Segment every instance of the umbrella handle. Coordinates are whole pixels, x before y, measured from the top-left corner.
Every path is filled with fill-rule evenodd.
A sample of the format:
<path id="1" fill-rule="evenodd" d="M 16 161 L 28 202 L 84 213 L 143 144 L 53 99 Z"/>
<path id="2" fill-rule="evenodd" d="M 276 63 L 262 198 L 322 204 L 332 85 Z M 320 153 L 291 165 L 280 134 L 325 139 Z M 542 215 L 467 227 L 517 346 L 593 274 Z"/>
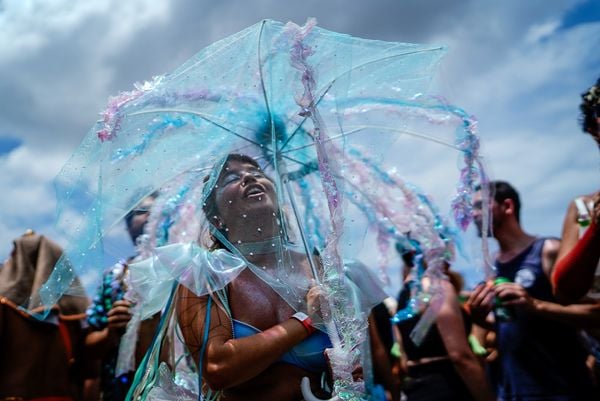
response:
<path id="1" fill-rule="evenodd" d="M 301 389 L 303 397 L 305 401 L 341 401 L 341 399 L 337 395 L 327 400 L 323 400 L 315 396 L 312 392 L 310 385 L 310 381 L 308 377 L 303 377 L 301 381 Z"/>

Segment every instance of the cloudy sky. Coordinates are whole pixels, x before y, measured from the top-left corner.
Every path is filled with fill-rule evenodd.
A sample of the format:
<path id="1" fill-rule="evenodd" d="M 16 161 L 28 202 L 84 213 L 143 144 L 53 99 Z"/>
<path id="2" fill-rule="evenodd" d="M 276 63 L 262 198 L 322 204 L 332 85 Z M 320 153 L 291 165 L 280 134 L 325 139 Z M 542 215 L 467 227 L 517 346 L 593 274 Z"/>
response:
<path id="1" fill-rule="evenodd" d="M 0 192 L 0 258 L 5 258 L 11 250 L 11 241 L 29 227 L 65 243 L 64 237 L 53 228 L 55 200 L 52 180 L 97 118 L 109 96 L 131 88 L 133 83 L 169 72 L 210 43 L 234 33 L 265 18 L 302 23 L 309 17 L 316 17 L 321 27 L 366 38 L 447 45 L 449 49 L 437 80 L 446 97 L 478 117 L 486 163 L 493 178 L 509 180 L 522 192 L 523 224 L 530 233 L 559 236 L 564 211 L 571 197 L 598 189 L 598 150 L 590 138 L 581 132 L 577 122 L 579 94 L 600 76 L 600 4 L 594 0 L 508 0 L 503 2 L 474 0 L 307 0 L 299 1 L 265 0 L 97 0 L 0 0 Z M 448 198 L 436 201 L 447 205 Z"/>

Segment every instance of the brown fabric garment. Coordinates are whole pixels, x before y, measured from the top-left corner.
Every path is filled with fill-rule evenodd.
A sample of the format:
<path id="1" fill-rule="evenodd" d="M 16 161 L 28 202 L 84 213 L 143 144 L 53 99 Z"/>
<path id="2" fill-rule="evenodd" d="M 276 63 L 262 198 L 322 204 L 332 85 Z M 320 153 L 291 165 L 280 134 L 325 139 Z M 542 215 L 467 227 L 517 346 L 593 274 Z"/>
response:
<path id="1" fill-rule="evenodd" d="M 38 292 L 50 275 L 54 266 L 63 253 L 61 247 L 49 239 L 39 234 L 31 233 L 22 236 L 15 240 L 13 250 L 10 257 L 0 269 L 0 296 L 4 296 L 17 305 L 32 311 L 41 304 Z M 61 314 L 66 315 L 84 313 L 89 302 L 78 278 L 75 278 L 68 293 L 79 295 L 65 295 L 59 300 L 58 304 Z"/>
<path id="2" fill-rule="evenodd" d="M 35 234 L 27 234 L 14 241 L 14 247 L 10 257 L 0 269 L 0 398 L 15 397 L 25 399 L 45 397 L 67 397 L 76 401 L 81 399 L 84 378 L 93 376 L 92 367 L 85 364 L 84 347 L 86 319 L 85 310 L 89 302 L 86 296 L 63 296 L 56 305 L 52 306 L 48 314 L 43 321 L 29 313 L 40 312 L 39 290 L 48 278 L 54 266 L 62 254 L 62 248 L 43 236 Z M 80 282 L 76 279 L 71 287 L 72 290 L 84 295 Z"/>
<path id="3" fill-rule="evenodd" d="M 84 379 L 92 375 L 91 367 L 85 365 L 82 355 L 84 343 L 84 334 L 83 323 L 86 315 L 58 316 L 58 309 L 54 308 L 48 321 L 41 321 L 29 315 L 5 298 L 0 297 L 0 398 L 17 397 L 26 399 L 54 396 L 70 397 L 74 400 L 80 400 Z M 67 329 L 71 351 L 70 359 L 64 339 L 59 328 L 58 321 Z"/>

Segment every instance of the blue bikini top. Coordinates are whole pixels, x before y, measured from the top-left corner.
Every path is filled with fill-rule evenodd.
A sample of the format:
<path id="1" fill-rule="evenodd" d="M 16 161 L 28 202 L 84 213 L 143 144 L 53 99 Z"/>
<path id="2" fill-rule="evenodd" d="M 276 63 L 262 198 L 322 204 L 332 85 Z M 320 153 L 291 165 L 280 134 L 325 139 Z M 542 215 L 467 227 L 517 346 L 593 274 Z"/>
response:
<path id="1" fill-rule="evenodd" d="M 278 361 L 288 363 L 312 372 L 319 372 L 325 370 L 327 365 L 324 354 L 324 349 L 332 347 L 332 345 L 327 334 L 318 330 L 286 353 Z M 246 323 L 233 319 L 233 326 L 234 338 L 241 338 L 250 336 L 261 332 L 262 331 Z"/>

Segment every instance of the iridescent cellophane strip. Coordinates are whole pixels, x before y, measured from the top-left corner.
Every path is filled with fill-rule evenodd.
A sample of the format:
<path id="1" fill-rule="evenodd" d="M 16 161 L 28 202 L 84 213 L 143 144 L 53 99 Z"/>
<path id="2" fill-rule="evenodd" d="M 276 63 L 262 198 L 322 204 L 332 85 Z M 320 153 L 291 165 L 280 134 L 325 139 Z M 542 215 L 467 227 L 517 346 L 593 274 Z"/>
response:
<path id="1" fill-rule="evenodd" d="M 405 242 L 416 252 L 415 267 L 412 276 L 411 298 L 407 307 L 396 314 L 393 319 L 394 323 L 417 316 L 421 312 L 426 311 L 414 331 L 413 341 L 421 341 L 433 323 L 440 305 L 437 301 L 441 299 L 440 288 L 436 283 L 442 276 L 441 271 L 443 263 L 452 259 L 451 242 L 455 234 L 448 228 L 429 198 L 404 182 L 395 174 L 384 171 L 355 148 L 348 152 L 351 157 L 346 162 L 347 169 L 354 178 L 355 188 L 360 188 L 361 184 L 378 177 L 379 184 L 377 196 L 366 194 L 349 193 L 347 197 L 366 214 L 372 227 L 377 230 L 380 249 L 380 253 L 385 252 L 392 242 Z M 426 274 L 434 283 L 424 292 L 420 281 Z"/>
<path id="2" fill-rule="evenodd" d="M 305 208 L 304 216 L 307 224 L 308 232 L 312 234 L 310 239 L 312 244 L 320 244 L 324 243 L 325 239 L 323 235 L 323 229 L 320 223 L 320 220 L 315 212 L 315 209 L 320 209 L 319 205 L 313 205 L 315 206 Z M 313 190 L 309 184 L 308 180 L 303 178 L 297 181 L 297 185 L 299 189 L 300 197 L 303 199 L 314 199 L 312 192 Z"/>
<path id="3" fill-rule="evenodd" d="M 436 142 L 441 145 L 453 148 L 462 154 L 462 165 L 455 195 L 451 203 L 455 223 L 463 232 L 472 221 L 472 201 L 475 188 L 480 186 L 483 200 L 482 205 L 484 218 L 482 224 L 486 230 L 489 225 L 489 181 L 482 162 L 479 138 L 477 134 L 477 119 L 461 108 L 448 103 L 441 97 L 433 97 L 425 98 L 421 96 L 413 100 L 371 98 L 367 97 L 346 99 L 344 104 L 346 116 L 360 118 L 365 109 L 382 111 L 401 118 L 419 116 L 427 120 L 431 125 L 452 125 L 451 119 L 457 119 L 454 142 L 446 142 L 434 137 L 429 137 L 416 132 L 397 130 L 392 127 L 376 127 L 379 129 L 392 131 L 429 141 Z M 488 278 L 495 276 L 494 268 L 490 258 L 488 237 L 482 236 L 481 241 L 484 276 Z M 357 125 L 351 127 L 355 130 L 364 130 L 372 127 Z"/>
<path id="4" fill-rule="evenodd" d="M 479 138 L 477 134 L 477 123 L 476 118 L 460 108 L 448 103 L 440 97 L 432 97 L 428 99 L 405 100 L 395 99 L 384 99 L 364 97 L 345 100 L 344 104 L 345 116 L 351 116 L 364 114 L 364 109 L 385 111 L 391 114 L 399 114 L 406 115 L 407 111 L 415 115 L 420 114 L 432 124 L 437 125 L 448 124 L 450 115 L 462 122 L 456 127 L 454 144 L 446 143 L 446 146 L 452 146 L 463 154 L 463 166 L 460 171 L 460 178 L 456 196 L 452 202 L 452 208 L 456 224 L 462 229 L 466 229 L 472 220 L 472 197 L 476 184 L 483 184 L 488 182 L 481 160 Z M 403 134 L 411 135 L 416 133 L 403 132 Z M 434 140 L 436 139 L 423 137 L 423 139 Z M 367 126 L 357 128 L 365 129 L 370 127 Z"/>
<path id="5" fill-rule="evenodd" d="M 211 94 L 207 90 L 182 92 L 172 94 L 166 93 L 162 93 L 158 97 L 151 92 L 163 81 L 164 76 L 158 76 L 149 81 L 140 84 L 136 82 L 134 91 L 124 92 L 115 97 L 110 98 L 107 108 L 101 114 L 103 118 L 99 121 L 103 124 L 97 132 L 97 135 L 101 142 L 110 141 L 114 139 L 121 127 L 120 124 L 123 118 L 122 111 L 126 105 L 133 103 L 139 107 L 154 105 L 163 108 L 169 107 L 179 103 L 181 99 L 191 101 L 202 99 L 217 101 L 220 99 Z M 156 128 L 149 130 L 146 136 L 150 137 L 160 129 L 160 123 Z"/>
<path id="6" fill-rule="evenodd" d="M 97 131 L 97 135 L 101 142 L 113 139 L 120 128 L 120 124 L 122 117 L 119 112 L 124 105 L 137 99 L 145 93 L 150 92 L 162 79 L 161 75 L 150 81 L 143 84 L 135 84 L 135 90 L 128 92 L 123 92 L 117 96 L 110 98 L 106 109 L 102 114 L 102 128 Z"/>
<path id="7" fill-rule="evenodd" d="M 376 172 L 383 184 L 390 183 L 390 190 L 383 196 L 378 197 L 379 202 L 389 202 L 388 206 L 372 205 L 373 210 L 393 210 L 394 203 L 398 202 L 398 197 L 393 191 L 401 190 L 406 200 L 402 206 L 402 215 L 411 217 L 408 225 L 388 211 L 382 214 L 383 218 L 378 219 L 390 224 L 390 228 L 381 232 L 379 236 L 380 241 L 402 241 L 400 237 L 404 237 L 416 254 L 412 276 L 411 297 L 407 307 L 396 314 L 393 319 L 394 323 L 417 316 L 420 312 L 424 312 L 417 325 L 411 334 L 411 338 L 418 346 L 434 322 L 442 300 L 441 288 L 436 282 L 443 278 L 442 272 L 443 264 L 453 259 L 453 243 L 456 236 L 444 221 L 432 201 L 424 194 L 402 182 L 399 178 L 383 171 L 375 164 L 369 163 L 370 167 Z M 433 283 L 425 292 L 421 284 L 421 279 L 427 275 Z M 354 151 L 357 160 L 365 159 Z"/>
<path id="8" fill-rule="evenodd" d="M 344 219 L 341 208 L 343 193 L 338 187 L 335 175 L 339 176 L 339 167 L 335 161 L 339 153 L 329 140 L 327 129 L 316 106 L 315 92 L 316 84 L 314 72 L 308 59 L 316 51 L 304 42 L 304 39 L 309 35 L 316 24 L 316 20 L 311 19 L 302 27 L 292 23 L 287 23 L 286 30 L 292 39 L 290 49 L 290 64 L 302 73 L 301 78 L 304 91 L 302 95 L 296 97 L 296 102 L 300 108 L 299 116 L 311 118 L 314 127 L 313 134 L 318 163 L 318 167 L 327 201 L 331 228 L 327 235 L 322 255 L 323 271 L 323 284 L 327 288 L 330 314 L 329 319 L 325 318 L 328 332 L 334 348 L 327 351 L 332 368 L 334 385 L 334 395 L 347 400 L 362 400 L 365 392 L 364 383 L 353 381 L 352 373 L 360 356 L 356 345 L 366 340 L 365 319 L 356 319 L 355 312 L 347 302 L 350 296 L 344 282 L 345 277 L 342 259 L 339 253 L 339 239 L 343 231 Z"/>
<path id="9" fill-rule="evenodd" d="M 483 216 L 481 228 L 487 230 L 490 223 L 489 208 L 489 180 L 482 162 L 480 151 L 480 142 L 477 133 L 477 119 L 459 107 L 448 105 L 448 110 L 463 119 L 463 128 L 457 126 L 455 144 L 463 154 L 464 165 L 460 171 L 460 180 L 456 195 L 451 204 L 455 220 L 458 225 L 464 232 L 472 221 L 473 211 L 473 195 L 477 186 L 481 187 Z M 490 256 L 488 239 L 487 235 L 481 235 L 484 277 L 489 279 L 495 276 L 495 270 Z"/>

